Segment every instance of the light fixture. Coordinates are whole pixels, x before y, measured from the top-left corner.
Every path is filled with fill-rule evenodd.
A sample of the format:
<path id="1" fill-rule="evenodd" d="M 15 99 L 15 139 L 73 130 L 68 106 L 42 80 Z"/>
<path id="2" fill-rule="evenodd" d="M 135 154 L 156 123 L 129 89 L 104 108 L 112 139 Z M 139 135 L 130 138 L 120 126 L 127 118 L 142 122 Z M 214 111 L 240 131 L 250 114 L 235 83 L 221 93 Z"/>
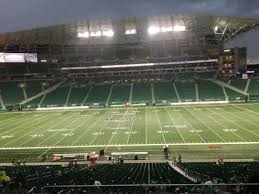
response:
<path id="1" fill-rule="evenodd" d="M 125 31 L 125 34 L 128 35 L 132 34 L 136 34 L 136 29 L 129 29 Z"/>
<path id="2" fill-rule="evenodd" d="M 112 30 L 105 30 L 107 31 L 103 31 L 103 36 L 109 37 L 113 37 L 114 35 L 114 31 Z"/>
<path id="3" fill-rule="evenodd" d="M 219 26 L 215 26 L 214 28 L 214 32 L 217 32 L 219 28 Z"/>
<path id="4" fill-rule="evenodd" d="M 182 25 L 176 25 L 173 27 L 173 31 L 177 32 L 186 31 L 186 26 Z"/>
<path id="5" fill-rule="evenodd" d="M 161 32 L 168 32 L 173 31 L 173 29 L 170 25 L 169 27 L 161 27 Z"/>
<path id="6" fill-rule="evenodd" d="M 92 37 L 98 37 L 102 36 L 102 35 L 101 31 L 94 31 L 96 32 L 91 32 L 90 35 Z"/>
<path id="7" fill-rule="evenodd" d="M 89 36 L 89 32 L 87 31 L 85 32 L 80 33 L 79 31 L 78 36 L 78 37 L 83 38 L 88 38 Z"/>
<path id="8" fill-rule="evenodd" d="M 156 34 L 160 32 L 160 28 L 157 26 L 150 26 L 148 29 L 148 33 L 152 35 L 155 34 Z"/>

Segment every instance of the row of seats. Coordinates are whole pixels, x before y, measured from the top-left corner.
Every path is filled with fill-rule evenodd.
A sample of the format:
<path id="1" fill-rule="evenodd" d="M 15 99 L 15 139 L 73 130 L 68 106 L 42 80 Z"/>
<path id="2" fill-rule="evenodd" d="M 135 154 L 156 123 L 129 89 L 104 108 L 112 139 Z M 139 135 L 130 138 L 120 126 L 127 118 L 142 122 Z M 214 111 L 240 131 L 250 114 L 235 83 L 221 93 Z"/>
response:
<path id="1" fill-rule="evenodd" d="M 252 182 L 251 177 L 258 171 L 259 167 L 259 163 L 255 162 L 248 163 L 240 162 L 233 162 L 223 163 L 219 164 L 210 162 L 203 162 L 201 163 L 181 163 L 180 166 L 188 172 L 195 172 L 196 178 L 202 182 L 207 180 L 218 179 L 225 183 L 247 182 Z"/>
<path id="2" fill-rule="evenodd" d="M 225 100 L 225 95 L 221 87 L 207 80 L 199 80 L 196 82 L 190 81 L 175 81 L 174 83 L 177 90 L 174 89 L 173 82 L 162 82 L 154 83 L 152 87 L 150 83 L 134 83 L 132 89 L 130 84 L 123 84 L 121 85 L 117 84 L 113 85 L 109 84 L 95 85 L 94 86 L 88 85 L 74 85 L 71 89 L 69 84 L 61 86 L 59 88 L 43 97 L 40 97 L 30 102 L 25 106 L 32 107 L 37 107 L 39 103 L 42 107 L 51 106 L 62 106 L 66 105 L 69 106 L 88 105 L 97 103 L 105 105 L 107 101 L 109 105 L 126 104 L 131 99 L 133 103 L 152 103 L 152 88 L 154 92 L 154 99 L 156 103 L 169 102 L 177 102 L 179 97 L 182 102 L 194 101 L 198 100 L 202 101 Z M 15 81 L 11 81 L 9 82 L 0 82 L 0 89 L 2 98 L 5 105 L 16 104 L 24 99 L 24 93 L 20 85 L 21 82 Z M 35 95 L 42 91 L 42 81 L 25 81 L 26 85 L 25 89 L 28 98 Z M 259 80 L 251 80 L 248 92 L 251 95 L 259 95 Z M 230 100 L 237 100 L 244 99 L 244 96 L 232 90 L 226 88 L 226 92 Z M 230 84 L 240 89 L 244 90 L 247 80 L 233 79 Z M 198 92 L 198 97 L 196 94 L 196 88 L 195 84 L 197 84 Z"/>
<path id="3" fill-rule="evenodd" d="M 61 165 L 41 166 L 27 166 L 5 167 L 0 167 L 0 171 L 5 171 L 7 176 L 8 176 L 13 180 L 15 180 L 17 176 L 21 176 L 26 179 L 24 187 L 28 189 L 35 187 L 35 191 L 40 191 L 40 187 L 41 188 L 45 186 L 58 185 L 94 185 L 97 180 L 103 185 L 131 184 L 176 184 L 193 183 L 187 179 L 174 170 L 168 163 L 117 163 L 115 164 L 102 164 L 98 165 L 94 168 L 90 168 L 85 165 L 78 165 L 71 167 L 62 167 Z"/>

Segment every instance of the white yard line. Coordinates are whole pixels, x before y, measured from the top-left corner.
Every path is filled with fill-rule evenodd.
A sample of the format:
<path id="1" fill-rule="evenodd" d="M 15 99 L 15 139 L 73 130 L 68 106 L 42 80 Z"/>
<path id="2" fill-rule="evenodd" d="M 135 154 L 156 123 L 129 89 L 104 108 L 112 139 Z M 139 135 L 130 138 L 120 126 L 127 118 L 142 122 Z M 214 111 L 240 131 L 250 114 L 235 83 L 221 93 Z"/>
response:
<path id="1" fill-rule="evenodd" d="M 244 130 L 245 130 L 251 133 L 257 137 L 259 138 L 259 135 L 258 135 L 250 130 L 246 128 L 236 124 L 235 125 L 243 129 Z M 240 120 L 241 119 L 243 121 L 248 122 L 245 120 L 243 120 L 245 119 L 238 116 L 236 116 L 236 115 L 232 113 L 232 114 L 224 110 L 222 110 L 228 114 L 230 114 L 234 116 Z M 233 123 L 234 123 L 236 122 L 228 118 L 228 120 L 232 122 Z M 254 126 L 258 127 L 255 125 L 254 125 Z"/>
<path id="2" fill-rule="evenodd" d="M 210 112 L 212 112 L 216 114 L 220 117 L 227 121 L 232 123 L 239 128 L 240 128 L 240 126 L 235 123 L 235 122 L 231 120 L 226 118 L 227 117 L 224 117 L 220 114 L 207 108 Z M 244 140 L 241 136 L 238 137 L 242 138 Z M 243 127 L 241 127 L 241 128 L 242 128 Z M 246 141 L 246 140 L 245 139 L 245 141 Z"/>
<path id="3" fill-rule="evenodd" d="M 8 143 L 5 144 L 5 146 L 18 140 L 24 137 L 28 134 L 32 133 L 31 129 L 28 133 L 24 133 L 24 135 L 22 135 L 17 138 L 13 139 L 13 140 L 8 142 Z M 11 135 L 16 135 L 16 134 L 21 132 L 29 130 L 26 128 L 24 128 L 20 130 L 13 134 Z M 38 120 L 40 121 L 34 123 L 31 125 L 29 126 L 32 127 L 34 126 L 37 125 L 42 122 L 42 120 Z M 46 118 L 50 115 L 45 115 L 44 118 Z M 20 144 L 19 146 L 21 146 Z"/>
<path id="4" fill-rule="evenodd" d="M 181 112 L 180 114 L 181 116 L 188 124 L 196 134 L 197 135 L 198 135 L 201 140 L 205 143 L 207 143 L 204 139 L 196 130 L 188 120 L 188 119 L 185 118 L 182 114 Z"/>
<path id="5" fill-rule="evenodd" d="M 250 114 L 250 112 L 244 109 L 243 110 L 245 111 L 240 111 L 241 114 L 245 114 L 245 116 L 255 120 L 259 121 L 259 118 L 257 116 L 253 117 L 252 118 L 253 114 Z M 233 110 L 234 110 L 236 109 L 230 108 Z M 240 107 L 234 106 L 238 108 Z M 257 126 L 257 125 L 256 124 L 256 126 Z"/>
<path id="6" fill-rule="evenodd" d="M 98 119 L 97 119 L 87 128 L 88 129 L 84 131 L 84 133 L 79 136 L 72 144 L 73 145 L 77 143 L 79 139 L 83 137 L 92 127 L 93 126 L 98 122 L 96 121 L 98 121 L 106 115 L 106 112 L 105 115 L 99 116 Z"/>
<path id="7" fill-rule="evenodd" d="M 229 128 L 225 126 L 210 116 L 207 117 L 209 118 L 215 122 L 219 125 L 226 129 Z M 247 142 L 247 141 L 235 132 L 233 131 L 230 132 L 232 133 L 245 142 Z M 208 111 L 209 111 L 209 110 L 208 109 Z M 214 111 L 213 112 L 214 114 Z M 215 114 L 216 114 L 216 113 L 215 112 Z"/>
<path id="8" fill-rule="evenodd" d="M 132 119 L 131 126 L 130 127 L 129 135 L 127 139 L 127 145 L 130 139 L 131 132 L 134 124 L 135 122 L 136 115 L 135 116 L 134 119 Z M 134 110 L 137 111 L 137 109 Z M 137 113 L 136 114 L 137 114 Z"/>
<path id="9" fill-rule="evenodd" d="M 49 132 L 47 131 L 51 129 L 56 126 L 57 126 L 61 123 L 62 123 L 69 118 L 73 117 L 75 114 L 71 114 L 68 118 L 66 117 L 53 125 L 44 131 L 47 132 Z M 49 137 L 40 142 L 35 146 L 37 146 L 43 143 L 53 136 L 57 134 L 59 131 L 57 131 L 52 134 L 53 135 L 47 136 Z M 78 117 L 78 119 L 76 119 L 69 123 L 69 125 L 73 124 L 74 122 L 78 120 L 80 117 Z"/>
<path id="10" fill-rule="evenodd" d="M 231 106 L 237 107 L 241 109 L 245 110 L 249 112 L 251 112 L 259 115 L 259 112 L 253 111 L 249 109 L 244 108 L 237 105 L 231 104 Z M 259 105 L 258 103 L 257 105 Z"/>
<path id="11" fill-rule="evenodd" d="M 147 123 L 147 109 L 145 109 L 145 141 L 146 145 L 148 141 L 148 136 Z"/>
<path id="12" fill-rule="evenodd" d="M 119 127 L 121 123 L 119 121 L 117 125 L 117 126 L 115 131 L 113 132 L 116 132 L 112 134 L 112 135 L 108 143 L 108 146 L 110 144 L 115 134 L 116 133 L 117 133 Z M 122 116 L 123 120 L 125 116 L 128 111 L 128 109 L 126 109 L 126 110 L 123 114 L 123 118 Z M 105 147 L 105 152 L 107 148 L 108 147 Z"/>
<path id="13" fill-rule="evenodd" d="M 226 142 L 226 140 L 224 139 L 218 134 L 210 127 L 206 124 L 207 123 L 203 121 L 199 118 L 195 116 L 192 112 L 185 108 L 184 107 L 185 110 L 191 114 L 191 115 L 202 123 L 211 131 L 224 142 Z"/>
<path id="14" fill-rule="evenodd" d="M 32 120 L 29 116 L 27 119 L 20 121 L 17 123 L 15 123 L 15 125 L 21 122 L 24 123 L 15 127 L 10 127 L 10 129 L 5 131 L 1 133 L 0 134 L 1 135 L 2 135 L 6 133 L 10 133 L 10 132 L 15 130 L 16 129 L 20 127 L 28 124 L 30 125 L 32 122 Z M 43 118 L 49 115 L 44 114 L 40 117 L 37 117 L 36 120 Z M 27 129 L 22 128 L 21 130 L 17 131 L 16 131 L 15 135 L 16 134 L 22 131 L 27 130 Z"/>
<path id="15" fill-rule="evenodd" d="M 173 118 L 169 112 L 168 112 L 167 108 L 164 108 L 170 119 L 176 127 L 177 130 L 184 143 L 186 143 L 184 138 L 180 132 L 179 128 L 176 124 Z"/>
<path id="16" fill-rule="evenodd" d="M 23 114 L 21 115 L 20 115 L 10 118 L 0 121 L 0 123 L 1 123 L 12 120 L 13 119 L 15 119 L 16 121 L 17 117 L 19 118 L 24 116 L 26 118 L 27 115 Z M 3 114 L 5 114 L 4 112 Z"/>
<path id="17" fill-rule="evenodd" d="M 82 123 L 78 125 L 74 128 L 73 129 L 73 133 L 75 133 L 77 129 L 78 129 L 84 125 L 85 125 L 86 122 L 89 121 L 90 117 L 90 115 L 88 118 L 81 122 Z M 66 138 L 68 137 L 66 136 L 63 137 L 52 146 L 55 146 L 65 139 Z"/>
<path id="18" fill-rule="evenodd" d="M 98 129 L 98 133 L 100 133 L 104 130 L 106 126 L 112 122 L 110 119 L 108 123 L 107 122 L 105 127 L 103 124 L 101 128 L 100 129 L 99 131 Z M 88 144 L 91 145 L 98 137 L 98 135 L 94 136 L 96 137 Z M 104 116 L 106 116 L 105 114 Z M 117 109 L 116 110 L 117 112 Z M 124 112 L 124 114 L 125 114 L 125 113 Z"/>
<path id="19" fill-rule="evenodd" d="M 166 143 L 167 145 L 164 134 L 161 123 L 160 119 L 158 115 L 156 107 L 155 106 L 155 110 L 157 118 L 158 119 L 161 132 L 165 145 Z"/>
<path id="20" fill-rule="evenodd" d="M 86 145 L 68 146 L 50 146 L 32 147 L 5 147 L 0 148 L 0 150 L 24 150 L 47 149 L 53 149 L 72 148 L 97 148 L 101 147 L 101 148 L 106 146 L 107 147 L 139 147 L 158 146 L 164 146 L 164 144 L 118 144 L 114 145 L 110 144 L 111 145 Z M 166 145 L 173 146 L 189 146 L 187 145 L 194 146 L 199 146 L 210 145 L 208 146 L 219 145 L 223 146 L 226 145 L 258 145 L 259 147 L 259 141 L 257 142 L 232 142 L 218 143 L 220 142 L 212 143 L 169 143 Z M 255 148 L 253 149 L 257 149 L 259 148 Z"/>

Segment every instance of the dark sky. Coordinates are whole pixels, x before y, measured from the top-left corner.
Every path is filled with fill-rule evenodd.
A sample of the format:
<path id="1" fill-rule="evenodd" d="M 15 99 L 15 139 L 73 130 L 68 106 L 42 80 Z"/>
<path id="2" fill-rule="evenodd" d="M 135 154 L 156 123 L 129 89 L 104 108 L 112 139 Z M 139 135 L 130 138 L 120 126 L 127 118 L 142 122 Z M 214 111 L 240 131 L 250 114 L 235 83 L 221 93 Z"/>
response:
<path id="1" fill-rule="evenodd" d="M 195 15 L 213 15 L 236 16 L 248 16 L 259 17 L 259 0 L 0 0 L 0 32 L 15 31 L 30 28 L 70 22 L 86 19 L 118 18 L 124 16 L 147 16 L 172 14 Z M 249 57 L 255 58 L 259 58 L 259 32 L 249 34 L 242 39 L 231 44 L 231 46 L 236 46 L 240 45 L 249 47 Z"/>

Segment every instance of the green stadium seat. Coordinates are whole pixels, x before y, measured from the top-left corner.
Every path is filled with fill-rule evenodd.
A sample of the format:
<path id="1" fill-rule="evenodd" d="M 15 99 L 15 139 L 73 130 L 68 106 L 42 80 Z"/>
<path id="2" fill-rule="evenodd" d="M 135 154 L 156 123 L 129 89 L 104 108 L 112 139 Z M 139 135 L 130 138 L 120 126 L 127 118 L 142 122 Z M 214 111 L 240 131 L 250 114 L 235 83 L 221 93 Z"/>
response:
<path id="1" fill-rule="evenodd" d="M 210 81 L 206 80 L 199 80 L 198 82 L 199 100 L 202 101 L 221 101 L 225 100 L 225 98 L 222 87 Z"/>
<path id="2" fill-rule="evenodd" d="M 144 103 L 148 103 L 152 102 L 151 92 L 151 88 L 150 83 L 135 83 L 133 87 L 132 102 L 133 104 Z"/>
<path id="3" fill-rule="evenodd" d="M 129 103 L 130 90 L 131 86 L 130 85 L 126 85 L 122 84 L 124 85 L 113 85 L 113 88 L 111 96 L 109 102 L 110 105 L 127 104 L 128 101 Z"/>
<path id="4" fill-rule="evenodd" d="M 103 105 L 105 105 L 110 92 L 111 86 L 110 84 L 104 84 L 100 85 L 94 85 L 90 93 L 89 94 L 88 98 L 86 99 L 86 103 L 87 105 L 91 104 L 95 104 L 95 103 Z"/>
<path id="5" fill-rule="evenodd" d="M 185 102 L 196 101 L 196 100 L 195 83 L 190 81 L 176 81 L 175 84 L 180 97 L 181 101 Z"/>
<path id="6" fill-rule="evenodd" d="M 154 91 L 155 99 L 156 103 L 162 103 L 163 101 L 170 102 L 177 102 L 177 97 L 175 93 L 175 91 L 173 87 L 173 83 L 171 82 L 160 82 L 158 83 L 154 83 Z"/>
<path id="7" fill-rule="evenodd" d="M 23 92 L 19 85 L 21 83 L 17 81 L 10 81 L 8 82 L 0 82 L 0 87 L 2 98 L 3 100 L 5 105 L 14 105 L 18 103 L 24 99 Z"/>

